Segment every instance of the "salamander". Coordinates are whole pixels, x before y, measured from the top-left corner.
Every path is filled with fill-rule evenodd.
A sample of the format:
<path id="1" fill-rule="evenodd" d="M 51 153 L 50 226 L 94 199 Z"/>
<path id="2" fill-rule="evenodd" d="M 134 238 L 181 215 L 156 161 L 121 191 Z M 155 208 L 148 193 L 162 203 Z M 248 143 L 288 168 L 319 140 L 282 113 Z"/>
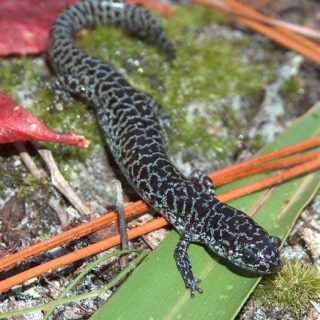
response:
<path id="1" fill-rule="evenodd" d="M 69 99 L 75 94 L 92 107 L 108 147 L 126 179 L 137 192 L 151 207 L 164 216 L 179 233 L 180 238 L 174 253 L 176 263 L 187 288 L 191 289 L 192 296 L 197 292 L 202 292 L 198 279 L 194 276 L 187 250 L 191 242 L 202 244 L 210 251 L 240 267 L 259 274 L 269 274 L 277 271 L 281 265 L 279 251 L 280 239 L 271 235 L 243 212 L 220 201 L 215 196 L 214 187 L 209 177 L 199 171 L 195 171 L 190 177 L 184 176 L 169 159 L 166 145 L 165 116 L 159 103 L 149 95 L 133 88 L 120 73 L 80 49 L 75 42 L 74 37 L 75 33 L 84 28 L 93 28 L 99 25 L 108 25 L 121 27 L 143 40 L 158 47 L 170 60 L 176 56 L 176 50 L 157 18 L 144 8 L 127 4 L 119 0 L 84 0 L 70 6 L 59 15 L 51 30 L 48 51 L 49 60 L 58 77 L 55 89 L 57 98 Z"/>

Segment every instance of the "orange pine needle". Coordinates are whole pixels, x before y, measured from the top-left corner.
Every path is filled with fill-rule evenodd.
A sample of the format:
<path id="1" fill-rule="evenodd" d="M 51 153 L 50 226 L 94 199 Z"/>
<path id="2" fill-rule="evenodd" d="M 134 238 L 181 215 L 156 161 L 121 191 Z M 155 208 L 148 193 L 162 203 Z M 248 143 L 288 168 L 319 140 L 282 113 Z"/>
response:
<path id="1" fill-rule="evenodd" d="M 134 5 L 139 5 L 143 6 L 152 11 L 156 12 L 161 15 L 168 17 L 172 16 L 175 12 L 177 8 L 178 7 L 172 4 L 158 1 L 144 0 L 126 0 L 126 3 Z"/>
<path id="2" fill-rule="evenodd" d="M 220 200 L 226 202 L 257 191 L 279 184 L 283 182 L 307 173 L 313 171 L 320 169 L 320 156 L 317 159 L 305 162 L 302 164 L 298 165 L 286 170 L 280 172 L 276 174 L 265 178 L 249 185 L 233 190 L 229 192 L 225 193 L 219 197 Z"/>
<path id="3" fill-rule="evenodd" d="M 101 252 L 120 244 L 120 235 L 116 235 L 111 237 L 107 239 L 73 252 L 47 262 L 22 272 L 14 276 L 8 278 L 4 280 L 0 281 L 0 292 L 4 292 L 10 289 L 15 286 L 35 277 L 39 276 L 43 274 L 72 263 Z M 128 238 L 133 239 L 141 235 L 155 230 L 167 225 L 167 221 L 163 218 L 157 218 L 141 226 L 132 229 L 128 231 Z"/>
<path id="4" fill-rule="evenodd" d="M 292 23 L 276 19 L 261 15 L 251 15 L 240 13 L 235 11 L 230 14 L 235 15 L 237 15 L 241 16 L 245 18 L 249 18 L 259 22 L 262 22 L 268 24 L 272 26 L 277 26 L 283 28 L 282 32 L 285 32 L 285 28 L 293 32 L 309 37 L 309 38 L 320 39 L 320 33 L 318 30 L 308 27 L 302 26 L 304 25 L 299 25 Z M 319 47 L 313 42 L 307 40 L 305 43 L 304 39 L 303 42 L 308 46 L 311 48 L 316 48 L 314 49 L 319 50 Z M 301 40 L 303 39 L 298 37 L 297 39 Z"/>
<path id="5" fill-rule="evenodd" d="M 286 36 L 288 36 L 293 40 L 313 50 L 319 51 L 320 48 L 318 44 L 314 42 L 309 40 L 302 36 L 295 33 L 297 28 L 304 29 L 303 27 L 292 24 L 279 20 L 268 17 L 264 15 L 258 11 L 249 6 L 234 0 L 225 0 L 229 5 L 233 7 L 234 14 L 237 14 L 237 12 L 240 12 L 240 16 L 242 14 L 251 19 L 268 24 L 273 25 L 276 30 Z M 314 32 L 320 34 L 315 29 Z M 294 26 L 296 30 L 292 30 Z M 292 28 L 288 30 L 290 26 Z"/>
<path id="6" fill-rule="evenodd" d="M 316 152 L 311 152 L 303 154 L 296 155 L 291 157 L 270 162 L 264 162 L 258 165 L 246 168 L 246 170 L 241 169 L 236 171 L 226 173 L 222 176 L 223 175 L 217 175 L 214 173 L 208 176 L 212 179 L 215 186 L 216 187 L 238 180 L 242 178 L 273 170 L 284 168 L 303 163 L 310 160 L 320 157 L 320 151 L 314 151 Z"/>
<path id="7" fill-rule="evenodd" d="M 249 160 L 220 170 L 216 172 L 211 175 L 209 175 L 213 180 L 217 179 L 223 179 L 225 175 L 231 175 L 236 174 L 240 171 L 245 171 L 253 167 L 269 161 L 277 159 L 288 156 L 293 154 L 320 146 L 320 135 L 315 137 L 311 138 L 299 143 L 294 144 L 284 148 L 259 156 L 253 158 Z"/>
<path id="8" fill-rule="evenodd" d="M 71 241 L 77 238 L 85 236 L 98 230 L 108 225 L 117 220 L 117 216 L 116 212 L 112 211 L 94 220 L 88 222 L 66 231 L 50 239 L 43 241 L 14 254 L 5 257 L 0 260 L 0 271 L 1 271 L 29 257 L 37 255 L 58 246 Z M 146 203 L 140 200 L 126 206 L 125 211 L 127 217 L 144 212 L 149 208 Z"/>
<path id="9" fill-rule="evenodd" d="M 224 0 L 232 7 L 219 5 L 211 0 L 192 0 L 197 3 L 212 7 L 215 9 L 232 16 L 238 21 L 254 30 L 255 30 L 267 36 L 288 48 L 297 52 L 314 61 L 315 62 L 320 63 L 320 46 L 308 39 L 289 30 L 283 26 L 278 25 L 273 27 L 264 23 L 260 22 L 261 21 L 267 22 L 267 19 L 270 25 L 271 20 L 250 7 L 233 0 Z"/>

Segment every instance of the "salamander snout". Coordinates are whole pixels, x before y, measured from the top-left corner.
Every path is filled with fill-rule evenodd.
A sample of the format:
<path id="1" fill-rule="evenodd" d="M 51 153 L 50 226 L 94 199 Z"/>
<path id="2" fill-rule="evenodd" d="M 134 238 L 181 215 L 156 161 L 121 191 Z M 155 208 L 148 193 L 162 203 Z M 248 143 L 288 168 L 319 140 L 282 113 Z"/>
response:
<path id="1" fill-rule="evenodd" d="M 277 271 L 282 267 L 282 263 L 280 259 L 280 250 L 281 240 L 277 237 L 271 236 L 270 239 L 270 244 L 274 246 L 272 250 L 270 251 L 275 252 L 274 259 L 270 261 L 272 262 L 270 265 L 269 272 L 267 273 L 273 273 Z"/>
<path id="2" fill-rule="evenodd" d="M 219 208 L 216 205 L 215 210 L 219 209 L 221 220 L 211 218 L 207 228 L 207 237 L 204 237 L 204 241 L 211 250 L 217 254 L 227 259 L 232 263 L 243 269 L 250 271 L 257 274 L 268 274 L 276 272 L 281 268 L 280 251 L 281 240 L 279 238 L 272 236 L 263 228 L 256 223 L 248 216 L 244 213 L 236 209 L 225 204 L 221 204 Z"/>
<path id="3" fill-rule="evenodd" d="M 243 268 L 258 274 L 270 274 L 276 272 L 281 268 L 282 264 L 280 258 L 280 252 L 279 248 L 281 243 L 280 239 L 276 237 L 270 236 L 268 234 L 263 228 L 259 229 L 260 235 L 256 238 L 254 237 L 248 242 L 238 250 L 236 256 L 236 264 Z"/>

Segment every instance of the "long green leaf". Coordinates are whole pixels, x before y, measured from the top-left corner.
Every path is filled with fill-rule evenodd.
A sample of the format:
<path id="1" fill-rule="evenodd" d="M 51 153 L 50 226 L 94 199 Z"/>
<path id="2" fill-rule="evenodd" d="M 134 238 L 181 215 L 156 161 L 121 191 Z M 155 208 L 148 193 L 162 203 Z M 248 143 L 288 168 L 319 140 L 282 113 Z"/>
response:
<path id="1" fill-rule="evenodd" d="M 145 260 L 107 303 L 102 306 L 90 319 L 213 319 L 226 320 L 233 319 L 257 284 L 260 278 L 249 275 L 209 254 L 204 248 L 198 245 L 191 245 L 189 252 L 195 274 L 202 279 L 203 294 L 191 299 L 189 290 L 185 288 L 174 261 L 173 253 L 178 240 L 177 232 L 173 231 Z M 254 218 L 272 234 L 285 239 L 303 208 L 308 204 L 319 188 L 320 172 L 318 171 L 282 184 L 269 190 L 262 191 L 231 202 L 233 205 L 249 213 L 254 213 Z M 320 105 L 316 105 L 309 113 L 302 117 L 273 143 L 263 149 L 262 153 L 280 148 L 320 134 Z M 233 188 L 239 182 L 227 187 Z"/>

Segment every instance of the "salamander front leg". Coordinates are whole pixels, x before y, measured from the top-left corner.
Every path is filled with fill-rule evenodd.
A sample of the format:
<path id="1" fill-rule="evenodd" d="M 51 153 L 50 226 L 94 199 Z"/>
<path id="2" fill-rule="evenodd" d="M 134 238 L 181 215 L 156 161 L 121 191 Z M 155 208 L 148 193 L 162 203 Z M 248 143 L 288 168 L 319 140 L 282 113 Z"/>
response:
<path id="1" fill-rule="evenodd" d="M 187 232 L 185 232 L 181 237 L 177 246 L 174 254 L 178 269 L 180 272 L 187 288 L 190 288 L 191 292 L 191 297 L 193 298 L 197 290 L 200 294 L 204 291 L 199 287 L 199 284 L 200 280 L 194 277 L 192 270 L 192 268 L 189 257 L 187 251 L 188 248 L 191 240 L 191 234 Z"/>
<path id="2" fill-rule="evenodd" d="M 66 76 L 61 76 L 59 77 L 53 82 L 48 85 L 49 89 L 53 91 L 54 93 L 52 104 L 53 107 L 56 107 L 60 101 L 61 101 L 65 102 L 68 106 L 72 106 L 74 102 L 74 100 L 72 96 L 72 94 L 74 94 L 78 96 L 86 97 L 87 91 L 86 93 L 87 90 L 84 85 L 80 82 L 80 80 L 73 77 L 69 75 L 64 75 Z"/>

